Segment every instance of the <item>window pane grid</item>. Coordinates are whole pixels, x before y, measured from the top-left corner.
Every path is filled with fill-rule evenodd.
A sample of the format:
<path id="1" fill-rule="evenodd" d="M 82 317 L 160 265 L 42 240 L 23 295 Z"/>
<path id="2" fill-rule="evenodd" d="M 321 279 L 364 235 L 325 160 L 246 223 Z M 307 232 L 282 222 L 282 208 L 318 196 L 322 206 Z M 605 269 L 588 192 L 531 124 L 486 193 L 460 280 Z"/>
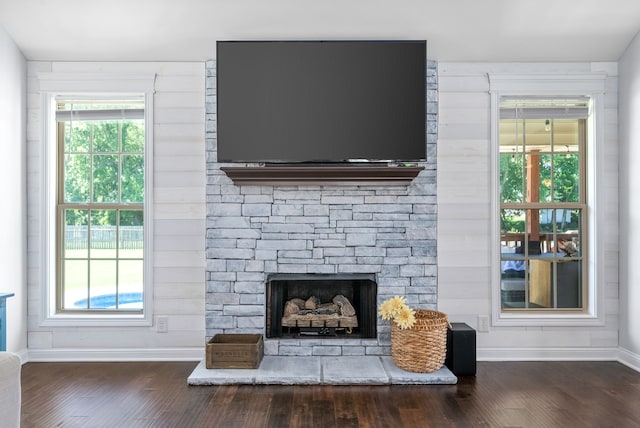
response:
<path id="1" fill-rule="evenodd" d="M 142 292 L 142 276 L 139 272 L 143 261 L 144 246 L 142 216 L 142 210 L 83 210 L 62 208 L 62 216 L 65 220 L 63 241 L 62 272 L 63 293 L 62 306 L 65 310 L 87 310 L 100 309 L 104 310 L 121 309 L 120 295 L 128 295 L 128 309 L 136 307 L 130 301 L 133 294 Z M 105 225 L 105 220 L 116 220 L 112 225 Z"/>
<path id="2" fill-rule="evenodd" d="M 553 118 L 554 109 L 546 109 L 547 118 L 533 105 L 528 111 L 528 117 L 517 117 L 523 106 L 510 100 L 510 112 L 500 120 L 500 199 L 501 245 L 501 297 L 503 310 L 549 311 L 554 310 L 572 311 L 584 309 L 583 275 L 584 231 L 587 208 L 584 189 L 584 175 L 585 119 L 566 117 Z"/>
<path id="3" fill-rule="evenodd" d="M 144 120 L 134 118 L 140 113 L 134 111 L 127 119 L 118 118 L 113 103 L 101 107 L 108 107 L 106 120 L 100 120 L 100 111 L 88 103 L 82 105 L 85 120 L 78 120 L 73 111 L 59 116 L 60 175 L 58 197 L 58 208 L 60 247 L 58 262 L 58 310 L 65 312 L 97 312 L 140 313 L 142 309 L 144 250 Z M 59 110 L 72 109 L 78 105 L 58 104 Z"/>

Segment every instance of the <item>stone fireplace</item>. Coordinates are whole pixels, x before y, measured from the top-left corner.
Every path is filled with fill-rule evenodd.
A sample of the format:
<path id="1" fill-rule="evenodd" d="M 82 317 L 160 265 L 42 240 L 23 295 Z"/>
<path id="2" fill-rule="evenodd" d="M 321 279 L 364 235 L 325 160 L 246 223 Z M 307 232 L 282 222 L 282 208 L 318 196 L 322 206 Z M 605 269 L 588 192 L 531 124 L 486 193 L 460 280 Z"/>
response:
<path id="1" fill-rule="evenodd" d="M 427 161 L 421 164 L 425 169 L 409 184 L 375 185 L 371 184 L 255 185 L 237 185 L 220 169 L 226 165 L 218 163 L 216 154 L 215 61 L 208 61 L 207 66 L 206 93 L 207 194 L 206 251 L 206 340 L 218 333 L 259 333 L 265 335 L 265 355 L 390 355 L 389 325 L 377 316 L 377 307 L 383 300 L 396 295 L 406 296 L 408 304 L 416 308 L 435 309 L 437 304 L 436 197 L 437 83 L 436 62 L 428 61 L 427 104 Z M 329 294 L 341 294 L 351 300 L 358 317 L 358 329 L 348 334 L 343 329 L 322 334 L 279 331 L 282 327 L 271 305 L 275 297 L 284 306 L 283 296 L 274 295 L 300 292 L 281 282 L 302 277 L 307 281 L 321 281 L 306 286 L 313 288 L 329 277 L 347 282 L 362 281 L 358 286 L 341 284 Z M 316 296 L 323 300 L 332 300 L 334 296 Z M 311 294 L 321 294 L 315 288 Z"/>

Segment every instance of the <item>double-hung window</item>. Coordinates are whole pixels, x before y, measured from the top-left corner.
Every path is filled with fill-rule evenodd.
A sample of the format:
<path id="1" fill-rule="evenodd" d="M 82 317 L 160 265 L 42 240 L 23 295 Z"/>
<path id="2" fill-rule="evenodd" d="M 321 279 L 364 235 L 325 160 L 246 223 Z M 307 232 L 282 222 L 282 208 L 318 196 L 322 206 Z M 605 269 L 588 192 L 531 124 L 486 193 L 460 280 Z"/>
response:
<path id="1" fill-rule="evenodd" d="M 127 97 L 120 100 L 62 97 L 55 98 L 58 154 L 57 207 L 56 213 L 59 250 L 57 260 L 57 311 L 62 312 L 79 311 L 141 312 L 144 292 L 144 259 L 145 255 L 144 234 L 145 145 L 144 97 Z"/>
<path id="2" fill-rule="evenodd" d="M 43 152 L 42 185 L 44 196 L 42 216 L 43 292 L 43 324 L 48 325 L 149 325 L 151 321 L 152 231 L 152 147 L 151 143 L 152 117 L 153 76 L 71 74 L 43 73 L 40 77 L 43 104 Z"/>
<path id="3" fill-rule="evenodd" d="M 603 322 L 603 231 L 602 202 L 602 161 L 605 75 L 601 73 L 578 73 L 558 75 L 491 74 L 493 176 L 495 180 L 493 196 L 493 320 L 498 325 L 575 325 L 588 323 L 599 324 Z"/>
<path id="4" fill-rule="evenodd" d="M 582 310 L 586 303 L 586 257 L 587 252 L 586 181 L 586 129 L 590 102 L 588 98 L 522 97 L 502 97 L 500 104 L 499 128 L 500 218 L 501 307 L 505 310 Z"/>

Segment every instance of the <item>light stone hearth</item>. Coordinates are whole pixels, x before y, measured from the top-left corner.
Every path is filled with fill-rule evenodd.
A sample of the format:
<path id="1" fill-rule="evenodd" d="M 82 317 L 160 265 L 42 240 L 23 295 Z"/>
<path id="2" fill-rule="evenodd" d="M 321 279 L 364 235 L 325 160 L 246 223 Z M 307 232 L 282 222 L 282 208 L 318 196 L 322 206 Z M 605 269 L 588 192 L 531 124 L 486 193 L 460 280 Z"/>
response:
<path id="1" fill-rule="evenodd" d="M 268 384 L 273 385 L 315 385 L 319 384 L 334 385 L 379 385 L 408 384 L 425 385 L 429 384 L 438 385 L 449 385 L 457 383 L 457 377 L 445 366 L 433 373 L 414 373 L 405 371 L 395 366 L 390 356 L 322 357 L 294 357 L 264 356 L 259 369 L 206 369 L 204 360 L 200 363 L 188 378 L 188 385 Z"/>

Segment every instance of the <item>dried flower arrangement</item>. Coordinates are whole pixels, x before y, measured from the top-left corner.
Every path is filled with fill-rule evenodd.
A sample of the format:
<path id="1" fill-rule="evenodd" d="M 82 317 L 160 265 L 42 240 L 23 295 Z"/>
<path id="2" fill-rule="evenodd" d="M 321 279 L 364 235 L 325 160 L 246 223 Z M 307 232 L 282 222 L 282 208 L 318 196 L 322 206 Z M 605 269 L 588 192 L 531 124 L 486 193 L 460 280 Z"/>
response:
<path id="1" fill-rule="evenodd" d="M 400 329 L 410 329 L 416 322 L 415 310 L 409 307 L 406 303 L 405 297 L 401 296 L 395 296 L 386 300 L 380 305 L 379 312 L 380 315 L 383 320 L 390 320 L 396 323 Z"/>

